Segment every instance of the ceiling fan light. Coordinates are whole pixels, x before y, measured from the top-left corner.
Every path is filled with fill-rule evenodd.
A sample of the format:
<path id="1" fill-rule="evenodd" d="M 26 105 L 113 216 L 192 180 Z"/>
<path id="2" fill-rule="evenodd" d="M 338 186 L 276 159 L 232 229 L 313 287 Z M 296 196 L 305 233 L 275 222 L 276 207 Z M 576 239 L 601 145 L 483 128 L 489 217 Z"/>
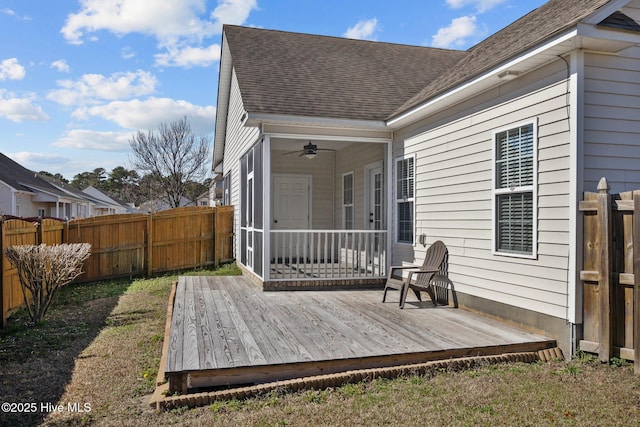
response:
<path id="1" fill-rule="evenodd" d="M 317 152 L 317 147 L 316 145 L 309 142 L 308 144 L 303 147 L 303 155 L 308 159 L 312 159 L 316 156 Z"/>

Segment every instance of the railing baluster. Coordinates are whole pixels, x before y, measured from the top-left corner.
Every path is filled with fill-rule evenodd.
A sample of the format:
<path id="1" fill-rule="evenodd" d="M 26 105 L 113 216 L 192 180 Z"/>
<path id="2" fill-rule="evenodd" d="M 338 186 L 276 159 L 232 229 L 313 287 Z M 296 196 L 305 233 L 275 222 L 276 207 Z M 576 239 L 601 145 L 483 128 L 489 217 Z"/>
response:
<path id="1" fill-rule="evenodd" d="M 387 231 L 373 230 L 272 230 L 270 240 L 272 249 L 270 270 L 274 272 L 272 278 L 279 280 L 313 279 L 383 278 L 386 274 L 386 264 L 387 254 L 386 247 Z"/>

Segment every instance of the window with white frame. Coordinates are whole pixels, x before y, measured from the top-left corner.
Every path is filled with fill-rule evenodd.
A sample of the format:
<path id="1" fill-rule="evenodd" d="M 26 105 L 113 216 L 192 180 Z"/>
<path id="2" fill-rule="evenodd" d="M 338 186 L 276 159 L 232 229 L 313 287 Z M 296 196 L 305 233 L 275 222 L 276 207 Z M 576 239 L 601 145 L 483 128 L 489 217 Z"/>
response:
<path id="1" fill-rule="evenodd" d="M 414 244 L 414 188 L 415 160 L 414 156 L 406 156 L 401 158 L 396 158 L 396 210 L 397 242 Z"/>
<path id="2" fill-rule="evenodd" d="M 223 186 L 222 205 L 225 206 L 229 206 L 231 203 L 230 193 L 231 191 L 231 172 L 228 172 L 223 178 Z"/>
<path id="3" fill-rule="evenodd" d="M 536 148 L 537 142 L 536 127 L 533 121 L 493 132 L 494 149 L 494 184 L 493 188 L 494 206 L 494 252 L 500 254 L 528 257 L 535 257 L 537 244 L 536 228 L 537 220 L 537 198 L 536 191 L 537 173 Z"/>
<path id="4" fill-rule="evenodd" d="M 343 224 L 343 229 L 354 229 L 354 213 L 353 198 L 354 176 L 354 172 L 351 172 L 343 174 L 343 196 L 342 200 Z"/>

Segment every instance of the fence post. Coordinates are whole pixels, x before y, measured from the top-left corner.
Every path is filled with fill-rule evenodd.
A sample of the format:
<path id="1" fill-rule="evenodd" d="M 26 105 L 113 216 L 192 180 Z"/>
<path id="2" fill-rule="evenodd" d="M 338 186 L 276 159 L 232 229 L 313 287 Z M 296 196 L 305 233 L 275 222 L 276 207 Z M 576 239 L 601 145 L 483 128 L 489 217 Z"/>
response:
<path id="1" fill-rule="evenodd" d="M 613 312 L 612 308 L 613 298 L 611 286 L 612 282 L 613 243 L 612 228 L 612 198 L 609 192 L 610 188 L 604 176 L 598 183 L 597 191 L 599 242 L 599 264 L 598 269 L 600 278 L 598 287 L 600 312 L 599 349 L 599 359 L 603 362 L 609 362 L 612 355 L 613 347 Z"/>
<path id="2" fill-rule="evenodd" d="M 151 277 L 153 270 L 153 240 L 152 236 L 153 230 L 153 223 L 152 212 L 149 212 L 147 216 L 147 237 L 146 241 L 147 251 L 147 277 Z"/>
<path id="3" fill-rule="evenodd" d="M 634 280 L 633 303 L 633 337 L 634 359 L 634 374 L 640 375 L 640 189 L 633 192 L 634 209 L 633 214 L 633 264 Z"/>
<path id="4" fill-rule="evenodd" d="M 4 247 L 4 237 L 5 231 L 4 218 L 0 212 L 0 328 L 4 328 L 6 325 L 6 317 L 4 297 L 5 290 L 4 283 L 5 264 Z"/>

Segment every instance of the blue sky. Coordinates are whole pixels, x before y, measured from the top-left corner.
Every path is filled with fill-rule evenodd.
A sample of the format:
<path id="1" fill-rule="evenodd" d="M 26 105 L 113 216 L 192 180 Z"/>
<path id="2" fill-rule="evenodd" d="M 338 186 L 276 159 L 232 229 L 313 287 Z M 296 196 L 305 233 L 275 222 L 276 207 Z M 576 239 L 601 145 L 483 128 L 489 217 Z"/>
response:
<path id="1" fill-rule="evenodd" d="M 138 131 L 156 130 L 160 123 L 170 122 L 187 116 L 196 135 L 212 135 L 214 126 L 222 23 L 271 29 L 435 47 L 466 49 L 543 4 L 546 0 L 396 0 L 392 2 L 377 0 L 286 0 L 0 0 L 0 151 L 32 170 L 60 173 L 70 180 L 78 173 L 101 167 L 109 171 L 117 166 L 130 167 L 129 139 Z"/>

